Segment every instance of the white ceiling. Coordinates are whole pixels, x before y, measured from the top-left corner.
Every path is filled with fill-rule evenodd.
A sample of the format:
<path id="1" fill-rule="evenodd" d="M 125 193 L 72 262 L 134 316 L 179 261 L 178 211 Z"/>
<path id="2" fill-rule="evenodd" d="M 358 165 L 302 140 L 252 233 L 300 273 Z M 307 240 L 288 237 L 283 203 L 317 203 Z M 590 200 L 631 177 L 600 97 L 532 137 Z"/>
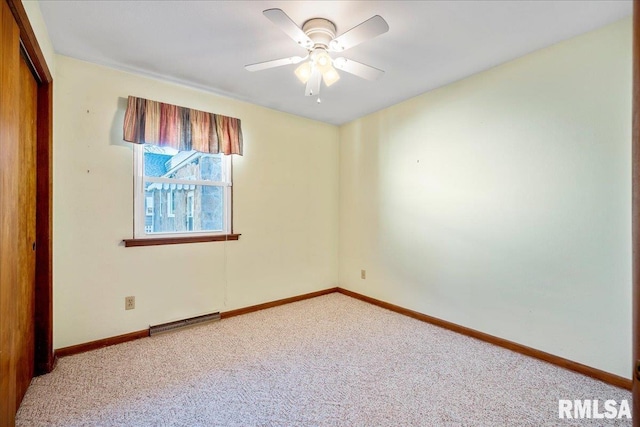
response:
<path id="1" fill-rule="evenodd" d="M 618 20 L 632 13 L 632 0 L 618 1 L 344 1 L 40 1 L 40 7 L 56 52 L 83 60 L 179 82 L 252 103 L 333 124 L 341 124 L 547 46 Z M 308 18 L 323 17 L 336 23 L 338 35 L 378 13 L 389 23 L 390 31 L 339 55 L 383 69 L 387 72 L 380 80 L 372 82 L 341 72 L 341 80 L 329 88 L 321 87 L 321 105 L 313 97 L 304 97 L 304 85 L 295 78 L 293 65 L 252 73 L 245 70 L 243 65 L 306 53 L 261 13 L 268 8 L 282 8 L 300 27 Z"/>

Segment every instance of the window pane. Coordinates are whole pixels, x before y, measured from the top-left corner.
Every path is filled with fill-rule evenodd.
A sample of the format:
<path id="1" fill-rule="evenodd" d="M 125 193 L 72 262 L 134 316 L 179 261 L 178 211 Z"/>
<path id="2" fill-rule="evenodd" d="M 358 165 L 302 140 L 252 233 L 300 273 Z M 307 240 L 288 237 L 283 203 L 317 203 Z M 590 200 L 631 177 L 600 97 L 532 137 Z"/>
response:
<path id="1" fill-rule="evenodd" d="M 229 232 L 225 228 L 226 216 L 230 214 L 230 207 L 225 205 L 231 187 L 215 185 L 203 185 L 203 181 L 217 184 L 225 182 L 230 178 L 227 173 L 229 158 L 220 154 L 208 154 L 191 151 L 180 151 L 170 148 L 151 145 L 143 145 L 138 152 L 143 154 L 143 173 L 135 177 L 142 177 L 140 200 L 144 205 L 139 208 L 136 226 L 142 237 L 174 233 L 206 232 L 215 233 Z"/>
<path id="2" fill-rule="evenodd" d="M 191 180 L 222 181 L 223 177 L 222 168 L 222 158 L 220 154 L 210 154 L 200 153 L 193 151 L 179 151 L 169 148 L 150 145 L 144 145 L 144 162 L 145 176 L 150 177 L 160 177 Z"/>
<path id="3" fill-rule="evenodd" d="M 150 202 L 154 203 L 153 215 L 147 217 L 145 224 L 145 230 L 147 234 L 154 233 L 201 231 L 223 231 L 224 219 L 224 188 L 218 186 L 188 185 L 145 182 L 145 211 L 148 211 Z"/>

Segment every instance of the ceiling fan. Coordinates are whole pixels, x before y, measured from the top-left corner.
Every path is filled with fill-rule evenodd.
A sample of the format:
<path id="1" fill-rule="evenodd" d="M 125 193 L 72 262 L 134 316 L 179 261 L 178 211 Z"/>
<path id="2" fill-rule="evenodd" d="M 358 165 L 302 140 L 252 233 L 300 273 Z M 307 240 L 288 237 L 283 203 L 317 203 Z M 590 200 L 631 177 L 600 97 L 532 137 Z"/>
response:
<path id="1" fill-rule="evenodd" d="M 276 25 L 299 45 L 307 49 L 308 53 L 305 57 L 295 56 L 247 65 L 244 67 L 249 71 L 258 71 L 286 65 L 303 63 L 295 69 L 295 74 L 302 83 L 306 83 L 305 96 L 319 96 L 321 80 L 329 87 L 341 78 L 336 69 L 340 70 L 371 81 L 378 79 L 383 75 L 384 71 L 365 64 L 342 57 L 332 58 L 329 52 L 342 52 L 388 31 L 389 27 L 386 21 L 379 15 L 374 16 L 337 37 L 335 23 L 323 18 L 315 18 L 307 20 L 300 29 L 285 12 L 276 8 L 263 11 L 264 15 Z"/>

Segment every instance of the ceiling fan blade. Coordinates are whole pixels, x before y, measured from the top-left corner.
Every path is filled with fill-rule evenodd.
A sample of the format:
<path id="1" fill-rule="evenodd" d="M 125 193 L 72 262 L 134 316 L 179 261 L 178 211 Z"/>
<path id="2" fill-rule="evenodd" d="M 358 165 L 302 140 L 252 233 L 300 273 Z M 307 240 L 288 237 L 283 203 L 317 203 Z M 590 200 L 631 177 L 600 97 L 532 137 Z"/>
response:
<path id="1" fill-rule="evenodd" d="M 298 56 L 293 56 L 293 57 L 278 59 L 247 65 L 246 64 L 245 69 L 249 71 L 259 71 L 271 68 L 298 63 L 305 59 L 305 58 Z"/>
<path id="2" fill-rule="evenodd" d="M 307 96 L 315 96 L 319 95 L 321 79 L 322 76 L 315 66 L 312 72 L 306 85 L 305 94 Z"/>
<path id="3" fill-rule="evenodd" d="M 313 46 L 313 42 L 293 21 L 285 12 L 280 9 L 275 8 L 273 9 L 268 9 L 263 11 L 263 14 L 276 25 L 291 38 L 302 47 L 309 48 Z"/>
<path id="4" fill-rule="evenodd" d="M 379 78 L 384 75 L 384 71 L 365 64 L 342 57 L 334 59 L 333 66 L 338 69 L 371 81 L 377 80 Z"/>
<path id="5" fill-rule="evenodd" d="M 380 15 L 376 15 L 371 18 L 356 26 L 341 35 L 330 42 L 330 48 L 332 51 L 339 52 L 346 50 L 384 33 L 388 31 L 389 27 L 386 21 Z"/>

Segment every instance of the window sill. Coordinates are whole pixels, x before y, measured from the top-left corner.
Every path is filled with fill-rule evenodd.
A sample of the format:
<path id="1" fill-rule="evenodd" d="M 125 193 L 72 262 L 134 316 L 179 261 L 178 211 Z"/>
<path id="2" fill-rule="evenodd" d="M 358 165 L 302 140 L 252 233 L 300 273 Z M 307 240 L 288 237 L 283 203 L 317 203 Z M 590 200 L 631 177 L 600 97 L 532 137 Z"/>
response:
<path id="1" fill-rule="evenodd" d="M 241 234 L 227 234 L 225 235 L 195 236 L 185 237 L 171 237 L 155 238 L 133 239 L 123 239 L 124 245 L 126 247 L 151 246 L 160 245 L 178 244 L 189 243 L 210 242 L 238 240 L 240 235 Z"/>

